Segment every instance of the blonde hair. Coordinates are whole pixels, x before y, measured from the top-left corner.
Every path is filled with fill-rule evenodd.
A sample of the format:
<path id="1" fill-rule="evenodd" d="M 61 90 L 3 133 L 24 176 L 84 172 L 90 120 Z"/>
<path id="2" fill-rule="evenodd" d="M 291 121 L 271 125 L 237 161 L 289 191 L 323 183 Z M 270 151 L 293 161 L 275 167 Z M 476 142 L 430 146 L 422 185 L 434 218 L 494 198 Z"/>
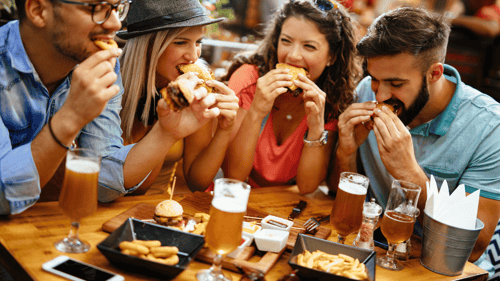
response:
<path id="1" fill-rule="evenodd" d="M 142 114 L 139 120 L 146 126 L 147 126 L 150 117 L 149 113 L 151 109 L 155 109 L 156 105 L 152 102 L 155 96 L 159 94 L 156 88 L 156 71 L 159 59 L 168 46 L 175 38 L 175 37 L 189 28 L 173 28 L 147 34 L 129 39 L 123 49 L 123 53 L 120 58 L 121 72 L 124 89 L 124 93 L 122 99 L 122 108 L 120 115 L 122 120 L 121 125 L 124 134 L 124 138 L 127 142 L 132 143 L 132 130 L 139 102 L 142 97 L 146 96 L 145 106 Z"/>

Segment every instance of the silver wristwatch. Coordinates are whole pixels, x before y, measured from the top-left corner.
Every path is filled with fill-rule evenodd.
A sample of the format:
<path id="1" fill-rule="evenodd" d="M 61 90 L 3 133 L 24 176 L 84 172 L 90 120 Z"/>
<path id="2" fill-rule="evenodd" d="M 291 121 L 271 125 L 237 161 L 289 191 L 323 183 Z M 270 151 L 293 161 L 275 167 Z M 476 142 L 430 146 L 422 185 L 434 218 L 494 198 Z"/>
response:
<path id="1" fill-rule="evenodd" d="M 305 147 L 309 147 L 314 146 L 318 147 L 326 145 L 328 140 L 328 131 L 326 130 L 324 130 L 322 134 L 320 139 L 315 141 L 311 141 L 307 140 L 308 130 L 304 135 L 304 140 L 303 138 L 304 145 Z"/>

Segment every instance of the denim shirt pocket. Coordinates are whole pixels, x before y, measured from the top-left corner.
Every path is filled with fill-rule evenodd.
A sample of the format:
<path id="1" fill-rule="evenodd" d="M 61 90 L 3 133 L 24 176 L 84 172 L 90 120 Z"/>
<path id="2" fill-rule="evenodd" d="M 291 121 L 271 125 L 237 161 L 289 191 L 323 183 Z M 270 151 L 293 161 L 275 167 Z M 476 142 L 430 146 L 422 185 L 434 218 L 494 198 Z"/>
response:
<path id="1" fill-rule="evenodd" d="M 25 124 L 24 126 L 12 128 L 7 123 L 6 125 L 7 130 L 8 128 L 11 144 L 13 149 L 30 141 L 31 141 L 31 137 L 30 136 L 32 132 L 32 128 L 31 124 Z"/>
<path id="2" fill-rule="evenodd" d="M 446 170 L 441 167 L 430 167 L 426 166 L 428 167 L 422 167 L 427 175 L 428 175 L 429 179 L 431 175 L 433 175 L 436 181 L 436 183 L 439 190 L 446 179 L 446 181 L 450 191 L 450 193 L 455 190 L 455 189 L 458 185 L 459 179 L 460 181 L 461 174 L 455 171 Z"/>

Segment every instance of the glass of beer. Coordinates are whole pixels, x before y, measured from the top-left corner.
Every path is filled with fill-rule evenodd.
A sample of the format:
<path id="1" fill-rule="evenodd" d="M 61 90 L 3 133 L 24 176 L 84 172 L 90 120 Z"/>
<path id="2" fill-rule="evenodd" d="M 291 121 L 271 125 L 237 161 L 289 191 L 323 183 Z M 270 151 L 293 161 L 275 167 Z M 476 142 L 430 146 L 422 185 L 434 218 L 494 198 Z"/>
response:
<path id="1" fill-rule="evenodd" d="M 243 182 L 237 180 L 225 178 L 215 180 L 214 193 L 210 210 L 210 218 L 206 229 L 205 238 L 206 244 L 215 255 L 211 268 L 206 270 L 199 271 L 196 276 L 198 280 L 202 281 L 213 280 L 232 280 L 223 274 L 221 268 L 224 255 L 233 251 L 241 244 L 243 219 L 245 214 L 250 191 L 250 186 Z"/>
<path id="2" fill-rule="evenodd" d="M 338 242 L 344 244 L 347 235 L 358 231 L 361 225 L 363 216 L 363 207 L 369 183 L 369 179 L 362 175 L 350 172 L 343 172 L 340 177 L 339 184 L 334 204 L 331 212 L 330 221 L 333 227 L 337 231 L 338 237 Z"/>
<path id="3" fill-rule="evenodd" d="M 69 149 L 66 156 L 65 173 L 63 183 L 59 199 L 59 205 L 65 215 L 69 217 L 71 221 L 71 227 L 69 236 L 55 243 L 56 249 L 62 252 L 69 253 L 82 253 L 86 252 L 90 249 L 90 245 L 86 242 L 79 239 L 78 232 L 82 218 L 89 216 L 96 212 L 97 208 L 98 184 L 98 179 L 100 168 L 100 156 L 97 152 L 90 149 L 79 148 Z"/>
<path id="4" fill-rule="evenodd" d="M 414 223 L 420 212 L 417 206 L 418 201 L 421 190 L 421 187 L 410 182 L 399 180 L 394 180 L 383 217 L 380 225 L 382 233 L 388 241 L 388 250 L 386 255 L 377 258 L 377 265 L 387 269 L 397 271 L 403 269 L 404 265 L 395 260 L 394 252 L 398 244 L 407 241 L 411 236 L 413 232 Z"/>

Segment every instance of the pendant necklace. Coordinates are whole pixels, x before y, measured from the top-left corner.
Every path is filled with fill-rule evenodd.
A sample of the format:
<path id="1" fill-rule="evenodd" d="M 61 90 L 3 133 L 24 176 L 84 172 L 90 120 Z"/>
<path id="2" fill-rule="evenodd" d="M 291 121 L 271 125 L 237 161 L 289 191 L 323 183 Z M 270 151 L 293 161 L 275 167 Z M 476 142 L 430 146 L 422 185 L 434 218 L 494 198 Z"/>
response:
<path id="1" fill-rule="evenodd" d="M 286 118 L 288 121 L 292 120 L 292 115 L 291 114 L 287 114 L 286 117 Z"/>

